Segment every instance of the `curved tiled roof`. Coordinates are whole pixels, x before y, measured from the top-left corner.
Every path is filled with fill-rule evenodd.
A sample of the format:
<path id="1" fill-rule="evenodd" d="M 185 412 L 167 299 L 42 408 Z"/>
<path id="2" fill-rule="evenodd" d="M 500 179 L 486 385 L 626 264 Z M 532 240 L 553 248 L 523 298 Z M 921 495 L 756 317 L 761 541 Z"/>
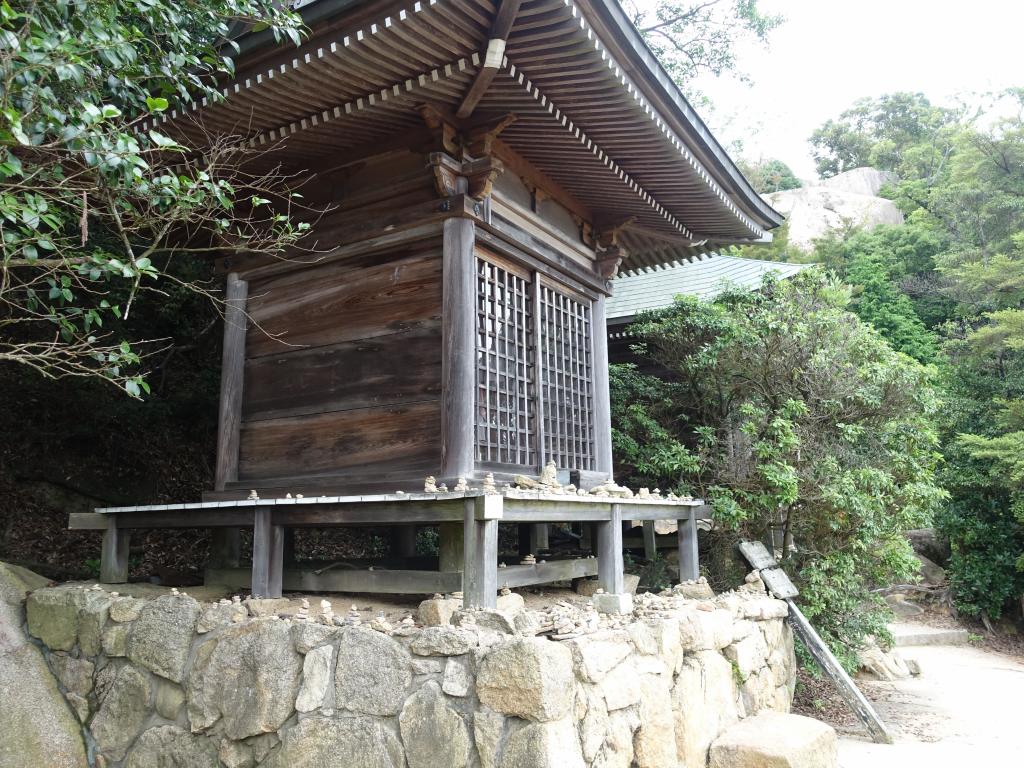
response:
<path id="1" fill-rule="evenodd" d="M 298 48 L 277 46 L 267 30 L 240 34 L 237 76 L 222 86 L 223 99 L 173 110 L 156 121 L 172 121 L 193 143 L 202 141 L 206 131 L 241 133 L 254 145 L 275 147 L 274 158 L 296 167 L 315 168 L 341 153 L 352 153 L 423 126 L 418 107 L 427 102 L 453 115 L 485 66 L 497 70 L 478 102 L 478 115 L 514 114 L 519 118 L 503 129 L 500 141 L 574 198 L 583 219 L 603 231 L 617 231 L 628 254 L 621 268 L 629 270 L 672 262 L 732 244 L 758 242 L 783 218 L 757 195 L 660 65 L 615 0 L 514 0 L 498 63 L 485 64 L 492 22 L 508 0 L 292 0 L 313 32 Z"/>
<path id="2" fill-rule="evenodd" d="M 607 322 L 618 324 L 628 322 L 641 312 L 670 306 L 677 295 L 692 296 L 710 300 L 730 287 L 756 291 L 764 276 L 773 272 L 786 279 L 811 265 L 749 259 L 732 256 L 712 254 L 695 260 L 670 266 L 646 269 L 623 275 L 613 281 L 613 294 L 607 303 Z"/>

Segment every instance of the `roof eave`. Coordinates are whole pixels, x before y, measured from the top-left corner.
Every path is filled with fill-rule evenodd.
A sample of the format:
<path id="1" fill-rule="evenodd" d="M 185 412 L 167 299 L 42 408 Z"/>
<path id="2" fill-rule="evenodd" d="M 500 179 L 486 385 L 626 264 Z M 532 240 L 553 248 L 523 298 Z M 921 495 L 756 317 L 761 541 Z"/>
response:
<path id="1" fill-rule="evenodd" d="M 782 225 L 784 217 L 767 203 L 752 187 L 658 61 L 635 26 L 628 18 L 617 0 L 588 0 L 588 4 L 596 11 L 598 18 L 593 20 L 601 22 L 623 43 L 622 50 L 630 59 L 632 64 L 643 68 L 637 82 L 651 89 L 650 98 L 664 107 L 659 110 L 667 121 L 674 123 L 673 127 L 702 148 L 704 157 L 718 173 L 718 183 L 736 194 L 748 214 L 760 218 L 767 230 Z"/>
<path id="2" fill-rule="evenodd" d="M 632 70 L 636 87 L 643 92 L 653 108 L 699 159 L 707 174 L 731 200 L 731 204 L 752 220 L 752 224 L 766 230 L 780 225 L 784 218 L 755 192 L 659 63 L 616 0 L 582 0 L 583 9 L 591 9 L 587 15 L 596 32 L 608 42 L 613 43 L 614 56 L 625 70 Z M 308 0 L 297 9 L 308 27 L 323 30 L 360 6 L 372 4 L 373 0 Z M 242 32 L 236 39 L 240 57 L 261 59 L 264 49 L 271 49 L 277 43 L 271 30 Z M 726 242 L 749 243 L 751 239 L 735 239 L 717 236 L 713 245 L 706 241 L 697 244 L 700 250 L 709 250 Z"/>
<path id="3" fill-rule="evenodd" d="M 366 3 L 369 0 L 292 0 L 289 4 L 300 16 L 305 26 L 311 29 L 315 26 L 345 13 L 353 8 Z M 264 28 L 256 31 L 246 29 L 232 39 L 238 47 L 237 56 L 250 55 L 264 47 L 279 45 L 272 29 Z"/>

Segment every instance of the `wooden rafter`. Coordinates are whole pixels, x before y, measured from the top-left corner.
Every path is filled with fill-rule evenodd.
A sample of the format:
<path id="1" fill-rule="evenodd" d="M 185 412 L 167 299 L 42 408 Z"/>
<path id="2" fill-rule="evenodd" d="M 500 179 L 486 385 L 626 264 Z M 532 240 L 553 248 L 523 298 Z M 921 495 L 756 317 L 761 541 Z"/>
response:
<path id="1" fill-rule="evenodd" d="M 465 95 L 461 104 L 456 113 L 458 118 L 465 119 L 471 116 L 474 110 L 489 88 L 503 61 L 506 42 L 523 0 L 502 0 L 494 19 L 491 29 L 483 65 Z"/>

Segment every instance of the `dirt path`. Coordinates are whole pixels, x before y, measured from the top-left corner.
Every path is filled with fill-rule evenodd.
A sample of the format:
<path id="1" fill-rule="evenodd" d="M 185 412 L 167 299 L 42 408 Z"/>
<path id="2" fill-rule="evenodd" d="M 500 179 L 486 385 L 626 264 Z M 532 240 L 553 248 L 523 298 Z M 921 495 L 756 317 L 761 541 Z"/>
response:
<path id="1" fill-rule="evenodd" d="M 1011 657 L 966 646 L 913 646 L 899 649 L 905 658 L 918 660 L 922 670 L 922 676 L 890 683 L 863 682 L 883 719 L 890 725 L 896 736 L 895 745 L 879 745 L 846 734 L 840 739 L 839 760 L 841 768 L 944 768 L 948 766 L 975 768 L 1024 765 L 1024 721 L 1021 716 L 1024 705 L 1024 663 Z"/>

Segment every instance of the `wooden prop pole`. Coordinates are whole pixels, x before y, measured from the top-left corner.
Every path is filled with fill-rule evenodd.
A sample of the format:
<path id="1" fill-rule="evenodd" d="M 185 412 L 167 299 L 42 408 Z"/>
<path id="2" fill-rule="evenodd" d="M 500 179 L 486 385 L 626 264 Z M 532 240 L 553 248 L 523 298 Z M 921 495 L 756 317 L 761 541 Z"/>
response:
<path id="1" fill-rule="evenodd" d="M 787 621 L 820 667 L 831 680 L 846 703 L 866 727 L 876 743 L 893 744 L 893 738 L 883 721 L 849 676 L 807 619 L 794 602 L 792 598 L 798 595 L 798 591 L 761 542 L 740 542 L 739 548 L 741 553 L 751 566 L 760 571 L 762 579 L 771 593 L 777 598 L 785 600 L 789 607 Z"/>
<path id="2" fill-rule="evenodd" d="M 867 728 L 875 742 L 889 744 L 893 743 L 893 738 L 885 724 L 863 694 L 858 688 L 792 599 L 786 599 L 789 609 L 788 621 L 815 661 L 834 683 L 841 696 L 858 718 Z"/>

